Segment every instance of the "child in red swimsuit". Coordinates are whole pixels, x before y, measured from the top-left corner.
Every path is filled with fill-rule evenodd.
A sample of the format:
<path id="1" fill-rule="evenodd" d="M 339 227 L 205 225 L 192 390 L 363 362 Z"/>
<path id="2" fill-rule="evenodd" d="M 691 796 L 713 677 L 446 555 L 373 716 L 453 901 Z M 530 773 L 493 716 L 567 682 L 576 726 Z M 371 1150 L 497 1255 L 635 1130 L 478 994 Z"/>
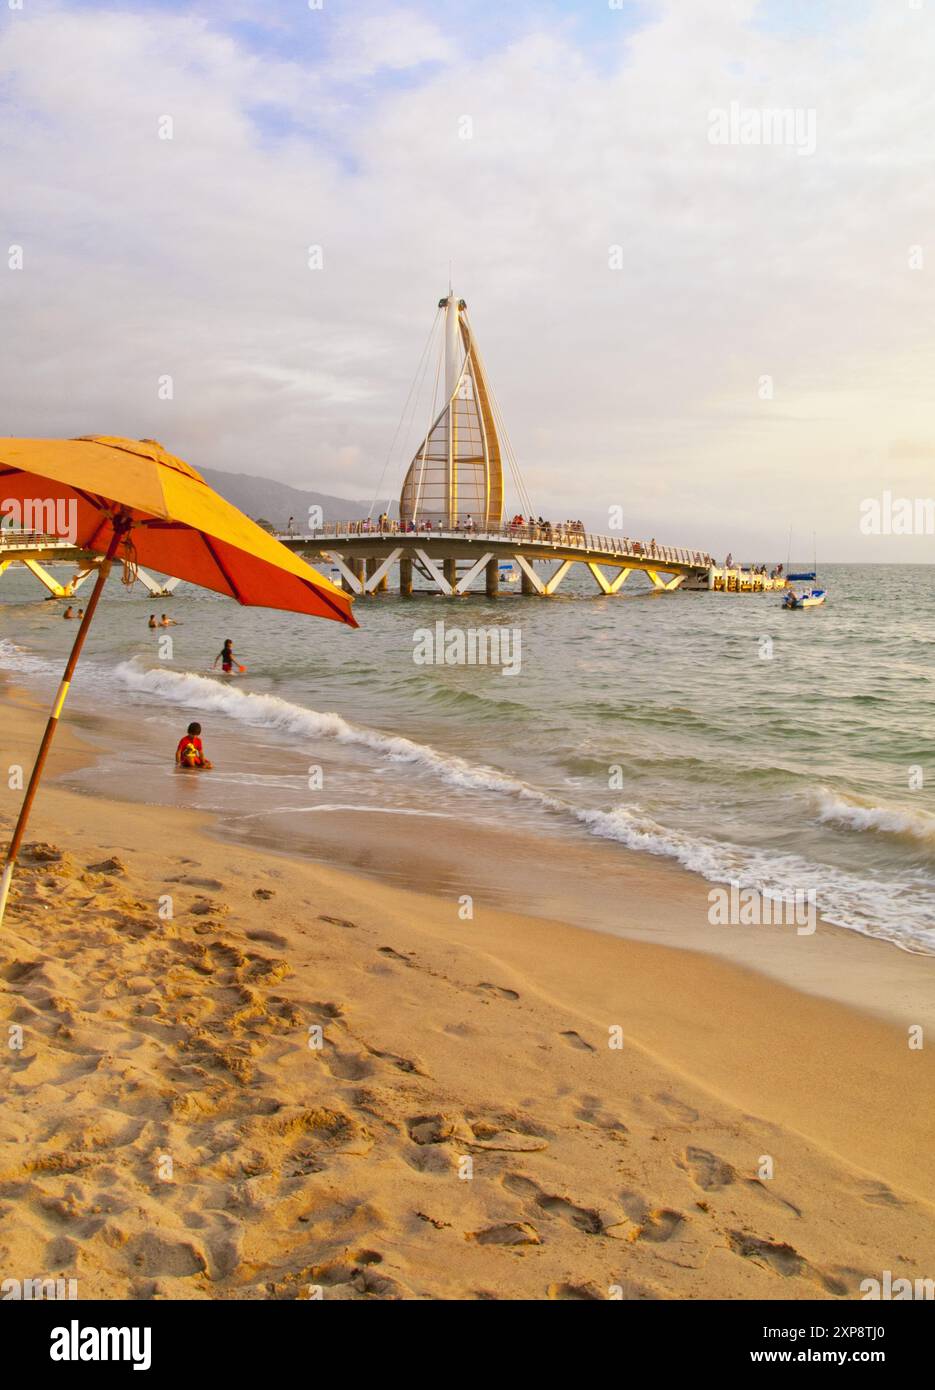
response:
<path id="1" fill-rule="evenodd" d="M 193 721 L 188 727 L 186 735 L 182 737 L 177 747 L 175 759 L 178 766 L 185 768 L 197 768 L 210 769 L 213 765 L 205 758 L 201 738 L 202 726 L 198 723 Z"/>

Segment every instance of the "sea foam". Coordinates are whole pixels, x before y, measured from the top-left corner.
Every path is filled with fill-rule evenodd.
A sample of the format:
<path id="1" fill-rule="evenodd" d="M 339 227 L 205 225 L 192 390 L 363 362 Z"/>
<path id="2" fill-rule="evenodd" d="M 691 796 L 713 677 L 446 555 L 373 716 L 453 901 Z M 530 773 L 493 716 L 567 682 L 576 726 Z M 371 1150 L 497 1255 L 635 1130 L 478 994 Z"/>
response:
<path id="1" fill-rule="evenodd" d="M 734 883 L 778 896 L 814 889 L 823 915 L 834 924 L 891 941 L 904 949 L 935 954 L 935 898 L 931 881 L 909 880 L 883 883 L 790 854 L 780 854 L 698 836 L 661 825 L 636 805 L 621 804 L 609 810 L 580 807 L 498 770 L 402 737 L 359 726 L 335 712 L 319 712 L 268 694 L 251 692 L 206 676 L 143 668 L 136 659 L 118 665 L 115 672 L 126 688 L 196 710 L 220 713 L 249 726 L 312 739 L 333 738 L 339 743 L 364 747 L 396 764 L 409 765 L 460 789 L 505 795 L 582 826 L 589 833 L 632 850 L 669 858 L 714 883 Z"/>
<path id="2" fill-rule="evenodd" d="M 817 818 L 822 823 L 836 825 L 858 832 L 873 832 L 898 836 L 920 841 L 935 847 L 935 816 L 922 810 L 914 811 L 904 808 L 878 805 L 855 796 L 845 796 L 821 787 L 815 795 Z"/>

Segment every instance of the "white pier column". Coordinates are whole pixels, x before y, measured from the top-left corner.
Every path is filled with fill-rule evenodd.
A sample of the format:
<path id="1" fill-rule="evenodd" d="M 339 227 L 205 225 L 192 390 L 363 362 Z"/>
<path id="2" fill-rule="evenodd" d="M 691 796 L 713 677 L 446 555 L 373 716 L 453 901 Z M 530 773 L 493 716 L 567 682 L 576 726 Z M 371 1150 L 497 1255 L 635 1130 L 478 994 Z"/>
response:
<path id="1" fill-rule="evenodd" d="M 322 556 L 337 568 L 350 591 L 356 595 L 361 595 L 364 591 L 363 579 L 358 577 L 345 563 L 341 555 L 335 552 L 322 551 Z"/>
<path id="2" fill-rule="evenodd" d="M 617 593 L 632 572 L 631 568 L 627 567 L 621 568 L 612 580 L 608 580 L 605 574 L 598 564 L 591 562 L 587 562 L 587 566 L 596 580 L 603 594 L 612 595 Z"/>
<path id="3" fill-rule="evenodd" d="M 481 572 L 487 563 L 494 558 L 493 552 L 488 552 L 475 562 L 467 572 L 455 585 L 454 592 L 459 595 L 465 594 L 474 580 Z"/>
<path id="4" fill-rule="evenodd" d="M 437 565 L 426 553 L 423 549 L 419 548 L 414 552 L 435 580 L 439 591 L 447 596 L 451 596 L 455 593 L 453 585 L 448 580 L 443 572 Z"/>
<path id="5" fill-rule="evenodd" d="M 154 597 L 163 597 L 170 596 L 180 581 L 176 578 L 169 578 L 164 581 L 156 580 L 141 567 L 137 567 L 137 578 L 144 588 Z"/>

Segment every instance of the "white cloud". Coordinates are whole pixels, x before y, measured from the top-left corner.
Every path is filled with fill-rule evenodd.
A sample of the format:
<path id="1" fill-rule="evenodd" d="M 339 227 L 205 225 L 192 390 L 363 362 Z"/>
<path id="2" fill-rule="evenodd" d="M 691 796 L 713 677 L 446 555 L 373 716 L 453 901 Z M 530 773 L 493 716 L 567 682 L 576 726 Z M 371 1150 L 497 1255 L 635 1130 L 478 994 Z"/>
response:
<path id="1" fill-rule="evenodd" d="M 373 75 L 383 70 L 400 71 L 416 68 L 423 64 L 450 61 L 455 55 L 455 48 L 440 28 L 414 10 L 390 5 L 375 12 L 341 17 L 330 55 L 329 71 L 333 78 L 342 80 Z"/>

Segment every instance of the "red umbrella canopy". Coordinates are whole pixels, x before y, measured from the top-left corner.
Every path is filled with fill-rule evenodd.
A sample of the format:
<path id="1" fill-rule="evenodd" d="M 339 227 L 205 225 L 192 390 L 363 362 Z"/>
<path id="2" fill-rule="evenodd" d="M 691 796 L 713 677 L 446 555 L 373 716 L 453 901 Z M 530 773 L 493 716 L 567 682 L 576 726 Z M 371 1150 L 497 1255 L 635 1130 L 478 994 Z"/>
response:
<path id="1" fill-rule="evenodd" d="M 0 504 L 9 514 L 17 507 L 21 518 L 36 528 L 66 536 L 82 549 L 105 554 L 111 545 L 115 522 L 125 532 L 116 556 L 227 595 L 245 605 L 269 607 L 331 619 L 356 627 L 349 596 L 215 492 L 196 470 L 154 441 L 94 436 L 68 440 L 0 438 Z"/>

